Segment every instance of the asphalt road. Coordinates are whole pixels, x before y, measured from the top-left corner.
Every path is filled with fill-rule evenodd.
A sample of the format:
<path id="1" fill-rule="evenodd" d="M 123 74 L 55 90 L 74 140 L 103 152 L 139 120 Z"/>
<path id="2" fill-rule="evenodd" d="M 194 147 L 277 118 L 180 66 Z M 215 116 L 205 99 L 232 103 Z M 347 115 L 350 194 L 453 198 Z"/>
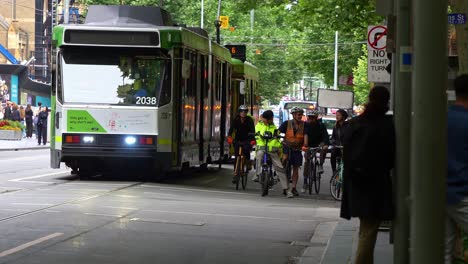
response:
<path id="1" fill-rule="evenodd" d="M 236 191 L 230 182 L 232 177 L 232 165 L 223 165 L 223 169 L 211 168 L 205 172 L 175 173 L 162 183 L 144 182 L 142 177 L 133 172 L 122 173 L 118 175 L 97 176 L 85 181 L 79 180 L 66 169 L 54 170 L 49 168 L 49 150 L 34 150 L 32 151 L 0 152 L 0 234 L 0 263 L 193 263 L 297 263 L 314 234 L 318 225 L 338 221 L 339 203 L 332 200 L 328 192 L 328 175 L 322 181 L 322 192 L 318 195 L 305 195 L 291 199 L 282 196 L 279 183 L 269 197 L 261 197 L 258 184 L 249 181 L 246 191 Z"/>

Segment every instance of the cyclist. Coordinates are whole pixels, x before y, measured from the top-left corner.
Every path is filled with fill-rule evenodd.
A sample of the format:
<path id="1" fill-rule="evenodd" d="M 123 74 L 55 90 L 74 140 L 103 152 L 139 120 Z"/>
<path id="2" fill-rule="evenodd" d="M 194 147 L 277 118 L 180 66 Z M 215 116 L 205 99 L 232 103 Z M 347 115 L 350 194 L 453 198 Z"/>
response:
<path id="1" fill-rule="evenodd" d="M 344 131 L 345 131 L 347 124 L 346 120 L 348 117 L 348 113 L 343 109 L 339 109 L 336 113 L 336 123 L 333 129 L 332 135 L 330 141 L 331 144 L 337 146 L 342 146 L 343 142 Z M 331 156 L 330 161 L 332 169 L 334 174 L 336 170 L 336 165 L 337 157 L 341 156 L 341 150 L 337 148 L 333 148 L 331 151 Z"/>
<path id="2" fill-rule="evenodd" d="M 238 109 L 239 114 L 235 117 L 231 126 L 228 132 L 228 136 L 227 138 L 228 144 L 234 144 L 236 158 L 239 154 L 239 149 L 241 145 L 242 147 L 243 153 L 246 158 L 247 171 L 251 171 L 252 165 L 250 158 L 250 155 L 252 147 L 255 143 L 254 136 L 255 130 L 253 118 L 247 115 L 248 111 L 248 107 L 245 105 L 241 105 Z M 235 183 L 239 180 L 236 174 L 233 178 L 233 183 Z"/>
<path id="3" fill-rule="evenodd" d="M 309 130 L 307 131 L 308 135 L 308 139 L 309 147 L 315 148 L 319 146 L 323 148 L 320 151 L 320 156 L 318 168 L 318 173 L 323 173 L 323 165 L 325 161 L 327 151 L 329 143 L 329 136 L 327 130 L 325 126 L 319 118 L 320 112 L 316 110 L 310 110 L 306 112 L 307 117 L 307 121 L 306 121 L 309 125 Z M 303 174 L 305 180 L 309 172 L 309 166 L 304 166 Z M 305 156 L 306 161 L 309 161 L 310 157 L 310 153 L 306 151 Z M 304 185 L 301 191 L 305 193 L 305 187 Z M 305 164 L 309 164 L 308 162 Z"/>
<path id="4" fill-rule="evenodd" d="M 303 109 L 297 107 L 293 107 L 290 111 L 294 119 L 283 122 L 279 128 L 279 132 L 285 133 L 284 145 L 283 152 L 283 164 L 289 159 L 291 163 L 293 169 L 292 178 L 292 184 L 291 189 L 286 185 L 283 185 L 283 194 L 288 195 L 286 196 L 291 197 L 291 193 L 295 196 L 299 195 L 296 188 L 298 180 L 298 174 L 299 168 L 302 164 L 302 151 L 307 150 L 308 142 L 308 135 L 306 131 L 308 131 L 308 124 L 301 120 L 304 113 Z M 285 183 L 289 185 L 289 182 Z M 284 189 L 284 187 L 288 187 L 288 188 Z M 288 156 L 289 153 L 291 157 Z M 280 179 L 281 183 L 283 181 Z"/>
<path id="5" fill-rule="evenodd" d="M 288 187 L 288 181 L 280 158 L 281 154 L 281 142 L 277 139 L 273 139 L 268 141 L 268 146 L 266 146 L 265 141 L 260 136 L 256 136 L 257 146 L 256 148 L 257 152 L 257 160 L 256 173 L 253 179 L 254 181 L 258 181 L 259 177 L 262 172 L 262 160 L 265 153 L 266 148 L 268 148 L 268 152 L 272 161 L 281 183 L 283 190 L 287 191 Z M 262 113 L 262 120 L 259 121 L 255 127 L 255 133 L 262 135 L 267 131 L 271 132 L 274 136 L 276 127 L 273 123 L 273 111 L 268 110 Z M 288 197 L 293 197 L 293 195 L 290 191 Z"/>

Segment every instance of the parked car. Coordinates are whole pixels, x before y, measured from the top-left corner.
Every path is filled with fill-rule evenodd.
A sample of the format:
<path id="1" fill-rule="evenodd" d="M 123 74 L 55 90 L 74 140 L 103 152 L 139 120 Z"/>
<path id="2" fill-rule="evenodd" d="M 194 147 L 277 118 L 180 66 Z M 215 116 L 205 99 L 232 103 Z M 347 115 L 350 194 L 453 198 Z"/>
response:
<path id="1" fill-rule="evenodd" d="M 336 122 L 336 118 L 335 116 L 331 116 L 327 115 L 328 116 L 324 116 L 320 119 L 322 119 L 322 122 L 325 126 L 330 137 L 331 137 L 333 129 L 333 126 L 334 128 Z"/>

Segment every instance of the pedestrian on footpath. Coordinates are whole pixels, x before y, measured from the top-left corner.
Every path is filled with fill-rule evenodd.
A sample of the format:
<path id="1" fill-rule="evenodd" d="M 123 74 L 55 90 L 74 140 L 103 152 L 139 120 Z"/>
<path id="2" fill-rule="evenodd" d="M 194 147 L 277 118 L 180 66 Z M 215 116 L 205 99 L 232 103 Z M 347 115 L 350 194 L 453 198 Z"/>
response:
<path id="1" fill-rule="evenodd" d="M 44 146 L 45 144 L 46 146 L 47 138 L 47 131 L 48 107 L 44 107 L 42 111 L 38 114 L 38 120 L 37 124 L 38 134 L 38 145 L 41 145 L 41 139 Z"/>
<path id="2" fill-rule="evenodd" d="M 28 138 L 32 138 L 33 124 L 33 115 L 34 115 L 30 104 L 28 104 L 25 110 L 25 114 L 26 132 L 26 137 Z"/>
<path id="3" fill-rule="evenodd" d="M 466 232 L 468 232 L 468 75 L 464 74 L 455 79 L 454 84 L 456 99 L 455 103 L 449 107 L 448 112 L 447 134 L 448 138 L 448 157 L 447 194 L 447 208 L 445 252 L 445 264 L 452 264 L 452 255 L 454 247 L 454 241 L 456 236 L 457 224 Z"/>
<path id="4" fill-rule="evenodd" d="M 33 123 L 36 129 L 36 138 L 37 140 L 40 136 L 38 129 L 38 125 L 39 115 L 42 111 L 43 110 L 41 101 L 40 103 L 39 101 L 37 104 L 37 107 L 34 113 Z"/>
<path id="5" fill-rule="evenodd" d="M 20 122 L 21 120 L 21 118 L 18 106 L 17 104 L 13 103 L 11 115 L 11 119 L 12 121 L 16 121 Z"/>
<path id="6" fill-rule="evenodd" d="M 360 221 L 358 245 L 355 264 L 373 264 L 375 245 L 379 226 L 382 221 L 394 219 L 394 211 L 392 197 L 392 184 L 390 176 L 390 172 L 394 166 L 395 154 L 395 133 L 392 115 L 386 115 L 390 97 L 389 91 L 384 86 L 376 86 L 369 93 L 369 100 L 363 113 L 359 116 L 350 120 L 343 139 L 344 146 L 343 153 L 344 166 L 343 187 L 343 192 L 340 216 L 346 219 L 353 217 L 358 217 Z"/>
<path id="7" fill-rule="evenodd" d="M 3 119 L 6 120 L 11 120 L 12 110 L 11 105 L 12 103 L 8 101 L 5 108 L 4 109 L 4 113 L 3 111 L 4 116 Z"/>

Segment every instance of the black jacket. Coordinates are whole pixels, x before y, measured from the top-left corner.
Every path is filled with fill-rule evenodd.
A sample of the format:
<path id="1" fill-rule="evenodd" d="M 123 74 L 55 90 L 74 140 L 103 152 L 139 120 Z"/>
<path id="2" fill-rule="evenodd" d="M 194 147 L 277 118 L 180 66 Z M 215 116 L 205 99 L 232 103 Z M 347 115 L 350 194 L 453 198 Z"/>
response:
<path id="1" fill-rule="evenodd" d="M 12 116 L 11 117 L 12 113 L 11 107 L 7 107 L 9 106 L 5 107 L 4 112 L 4 117 L 3 119 L 7 120 L 11 120 Z"/>
<path id="2" fill-rule="evenodd" d="M 343 144 L 343 141 L 345 129 L 348 124 L 346 121 L 340 125 L 337 123 L 333 128 L 332 134 L 330 140 L 330 144 L 340 146 Z"/>
<path id="3" fill-rule="evenodd" d="M 322 121 L 318 120 L 315 124 L 309 123 L 307 127 L 308 141 L 308 145 L 311 147 L 316 147 L 320 145 L 322 143 L 329 145 L 329 136 L 326 128 Z"/>
<path id="4" fill-rule="evenodd" d="M 37 125 L 43 127 L 47 127 L 47 124 L 48 112 L 41 111 L 38 115 L 38 121 Z"/>
<path id="5" fill-rule="evenodd" d="M 33 115 L 34 115 L 32 110 L 26 110 L 25 113 L 25 121 L 28 123 L 32 123 L 33 119 Z"/>
<path id="6" fill-rule="evenodd" d="M 234 120 L 228 132 L 228 136 L 232 136 L 233 133 L 235 133 L 235 137 L 234 137 L 236 141 L 244 142 L 247 141 L 254 140 L 255 128 L 253 119 L 249 116 L 246 116 L 246 118 L 244 122 L 241 121 L 241 118 L 238 114 Z M 248 134 L 250 133 L 251 135 Z"/>
<path id="7" fill-rule="evenodd" d="M 354 217 L 364 217 L 383 220 L 393 220 L 394 212 L 392 197 L 392 184 L 390 176 L 390 171 L 394 167 L 395 149 L 395 134 L 393 120 L 392 116 L 383 116 L 377 119 L 370 119 L 360 116 L 351 120 L 345 131 L 344 140 L 343 160 L 344 164 L 343 187 L 343 193 L 340 216 L 347 219 Z"/>

